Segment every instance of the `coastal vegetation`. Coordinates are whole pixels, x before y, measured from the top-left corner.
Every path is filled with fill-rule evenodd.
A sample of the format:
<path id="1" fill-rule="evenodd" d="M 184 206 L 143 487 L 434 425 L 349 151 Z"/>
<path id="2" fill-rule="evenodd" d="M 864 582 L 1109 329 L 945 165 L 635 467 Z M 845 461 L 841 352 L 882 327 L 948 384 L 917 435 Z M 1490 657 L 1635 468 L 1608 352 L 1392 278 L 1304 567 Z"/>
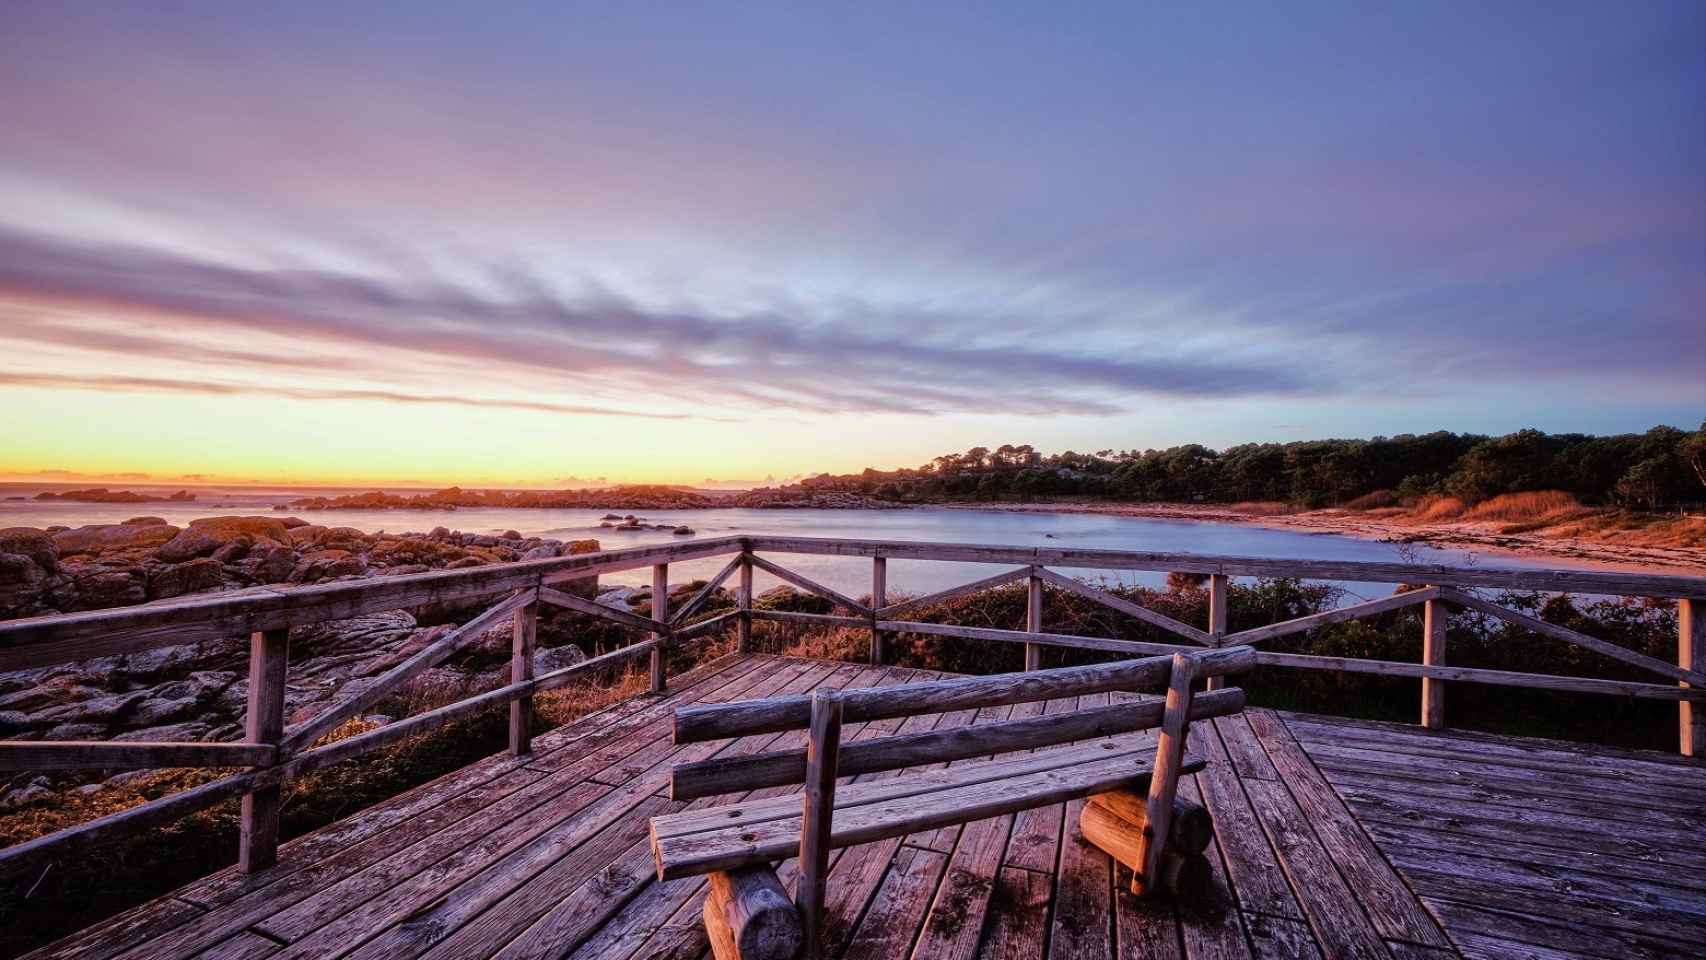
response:
<path id="1" fill-rule="evenodd" d="M 1706 425 L 1692 432 L 1661 425 L 1642 433 L 1601 436 L 1545 433 L 1531 428 L 1499 437 L 1441 431 L 1385 437 L 1240 444 L 1217 451 L 1197 443 L 1159 449 L 1043 454 L 1028 445 L 977 446 L 961 454 L 944 454 L 916 468 L 810 478 L 801 484 L 804 489 L 853 493 L 912 503 L 966 500 L 1021 501 L 1058 497 L 1080 497 L 1142 502 L 1283 504 L 1298 508 L 1423 506 L 1438 513 L 1460 513 L 1504 495 L 1554 491 L 1587 505 L 1649 511 L 1706 501 Z"/>

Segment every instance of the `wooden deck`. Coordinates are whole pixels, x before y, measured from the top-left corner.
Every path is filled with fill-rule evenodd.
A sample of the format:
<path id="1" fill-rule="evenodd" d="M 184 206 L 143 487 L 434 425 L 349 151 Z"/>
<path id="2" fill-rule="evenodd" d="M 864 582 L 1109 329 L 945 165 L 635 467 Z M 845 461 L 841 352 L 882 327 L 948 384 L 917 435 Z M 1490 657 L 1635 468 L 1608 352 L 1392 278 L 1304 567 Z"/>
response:
<path id="1" fill-rule="evenodd" d="M 1212 762 L 1181 788 L 1216 817 L 1220 903 L 1184 906 L 1136 900 L 1124 891 L 1128 876 L 1076 835 L 1077 802 L 839 851 L 829 881 L 831 954 L 845 958 L 1360 957 L 1700 957 L 1706 937 L 1706 764 L 1679 757 L 1254 710 L 1194 727 L 1190 744 Z M 708 956 L 699 915 L 703 878 L 658 883 L 646 841 L 647 817 L 687 806 L 665 798 L 669 767 L 680 760 L 772 749 L 800 732 L 674 747 L 667 731 L 674 706 L 803 691 L 820 684 L 862 686 L 935 676 L 910 670 L 759 656 L 730 656 L 672 680 L 668 694 L 635 698 L 537 738 L 533 756 L 488 759 L 283 846 L 277 866 L 248 878 L 229 869 L 31 955 L 76 958 L 572 957 L 578 960 Z M 1105 703 L 1105 696 L 906 720 L 908 731 Z M 899 730 L 903 721 L 882 721 L 847 737 Z"/>

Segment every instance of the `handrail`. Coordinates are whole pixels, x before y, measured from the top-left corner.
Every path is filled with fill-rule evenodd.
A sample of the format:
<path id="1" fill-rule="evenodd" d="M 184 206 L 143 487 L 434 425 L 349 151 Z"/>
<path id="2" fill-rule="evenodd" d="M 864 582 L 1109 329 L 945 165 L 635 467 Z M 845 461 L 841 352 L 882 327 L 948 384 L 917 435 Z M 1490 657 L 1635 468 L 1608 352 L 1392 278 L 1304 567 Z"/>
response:
<path id="1" fill-rule="evenodd" d="M 271 587 L 198 595 L 124 608 L 0 621 L 0 672 L 252 634 L 252 676 L 271 678 L 251 692 L 249 739 L 243 743 L 0 742 L 0 769 L 140 768 L 172 763 L 247 766 L 247 771 L 0 851 L 0 870 L 172 819 L 237 795 L 264 795 L 286 780 L 500 703 L 511 703 L 512 751 L 528 752 L 525 699 L 613 662 L 649 654 L 654 692 L 663 689 L 664 650 L 687 639 L 739 626 L 737 649 L 744 649 L 754 619 L 871 630 L 873 636 L 914 633 L 1025 644 L 1029 669 L 1042 645 L 1089 649 L 1134 656 L 1191 652 L 1212 657 L 1242 645 L 1415 604 L 1425 607 L 1425 640 L 1422 664 L 1255 651 L 1255 665 L 1421 678 L 1424 726 L 1443 726 L 1443 682 L 1464 682 L 1673 700 L 1679 703 L 1683 754 L 1706 753 L 1706 576 L 1574 570 L 1527 570 L 1398 563 L 1298 560 L 1174 553 L 758 535 L 721 537 L 463 569 L 290 588 Z M 284 639 L 292 627 L 389 610 L 498 597 L 490 608 L 340 703 L 291 729 L 265 720 L 282 708 Z M 1443 604 L 1465 607 L 1660 674 L 1671 683 L 1597 679 L 1446 666 Z M 1678 662 L 1674 665 L 1520 613 L 1464 592 L 1473 587 L 1675 598 L 1681 614 Z M 316 747 L 315 742 L 478 634 L 512 617 L 515 623 L 511 683 L 355 737 Z M 886 560 L 914 559 L 1015 565 L 1018 569 L 923 597 L 940 600 L 1019 579 L 1030 583 L 1025 630 L 892 619 L 923 606 L 921 600 L 886 603 Z M 1410 584 L 1418 590 L 1229 635 L 1226 631 L 1226 583 L 1230 576 L 1291 577 Z M 550 585 L 597 574 L 652 567 L 654 592 L 668 593 L 667 564 L 733 553 L 737 555 L 672 618 L 665 595 L 654 599 L 655 617 L 642 617 L 565 594 Z M 1208 630 L 1184 624 L 1118 596 L 1065 577 L 1048 567 L 1207 573 L 1211 600 Z M 560 605 L 648 635 L 647 640 L 539 677 L 531 676 L 532 622 L 540 603 Z M 1173 633 L 1188 643 L 1160 643 L 1044 632 L 1040 613 L 1045 583 Z M 874 562 L 870 606 L 756 555 L 756 551 L 869 558 Z M 756 567 L 852 611 L 853 616 L 753 609 L 750 575 Z M 244 805 L 244 868 L 265 866 L 276 843 L 276 802 Z M 741 573 L 736 609 L 686 622 L 729 576 Z M 804 704 L 795 704 L 790 724 L 806 720 Z M 1210 688 L 1220 679 L 1205 669 Z"/>

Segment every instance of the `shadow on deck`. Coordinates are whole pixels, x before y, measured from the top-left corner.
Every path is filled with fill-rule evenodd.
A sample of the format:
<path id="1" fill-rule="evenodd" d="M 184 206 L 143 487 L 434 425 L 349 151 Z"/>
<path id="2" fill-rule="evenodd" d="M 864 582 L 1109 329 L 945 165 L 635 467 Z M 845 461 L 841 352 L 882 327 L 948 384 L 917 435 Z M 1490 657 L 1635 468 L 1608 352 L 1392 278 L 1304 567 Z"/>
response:
<path id="1" fill-rule="evenodd" d="M 1341 957 L 1697 957 L 1706 945 L 1706 764 L 1668 755 L 1251 709 L 1193 727 L 1191 744 L 1211 765 L 1180 788 L 1215 816 L 1219 903 L 1184 905 L 1136 900 L 1124 891 L 1130 876 L 1077 836 L 1077 802 L 839 851 L 829 881 L 831 956 L 852 958 Z M 531 757 L 492 757 L 283 846 L 277 866 L 248 878 L 231 868 L 30 955 L 71 958 L 573 957 L 577 960 L 708 956 L 700 915 L 704 878 L 658 883 L 645 837 L 648 817 L 688 806 L 666 799 L 669 768 L 677 761 L 774 749 L 800 732 L 674 747 L 668 717 L 675 706 L 801 692 L 817 685 L 866 686 L 935 676 L 901 668 L 736 654 L 672 679 L 668 694 L 634 698 L 537 738 Z M 905 720 L 908 731 L 980 719 L 952 713 Z M 1010 709 L 1067 709 L 1107 702 L 1102 695 Z M 903 720 L 867 724 L 867 736 L 899 730 Z"/>

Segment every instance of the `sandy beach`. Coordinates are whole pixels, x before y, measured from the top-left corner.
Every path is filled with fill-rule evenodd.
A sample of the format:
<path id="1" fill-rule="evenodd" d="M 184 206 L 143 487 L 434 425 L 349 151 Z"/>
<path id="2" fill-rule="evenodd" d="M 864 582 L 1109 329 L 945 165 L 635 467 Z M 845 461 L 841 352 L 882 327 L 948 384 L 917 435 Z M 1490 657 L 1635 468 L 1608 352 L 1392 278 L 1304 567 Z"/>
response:
<path id="1" fill-rule="evenodd" d="M 1641 530 L 1602 535 L 1605 539 L 1572 536 L 1547 529 L 1519 533 L 1505 532 L 1508 523 L 1481 521 L 1421 522 L 1380 512 L 1325 509 L 1278 514 L 1247 513 L 1222 505 L 1053 500 L 1023 504 L 963 502 L 942 504 L 951 508 L 999 512 L 1070 513 L 1098 514 L 1218 523 L 1235 523 L 1349 536 L 1394 543 L 1418 543 L 1493 555 L 1565 559 L 1620 568 L 1635 567 L 1681 573 L 1698 573 L 1706 569 L 1706 548 L 1657 544 L 1645 541 Z"/>

